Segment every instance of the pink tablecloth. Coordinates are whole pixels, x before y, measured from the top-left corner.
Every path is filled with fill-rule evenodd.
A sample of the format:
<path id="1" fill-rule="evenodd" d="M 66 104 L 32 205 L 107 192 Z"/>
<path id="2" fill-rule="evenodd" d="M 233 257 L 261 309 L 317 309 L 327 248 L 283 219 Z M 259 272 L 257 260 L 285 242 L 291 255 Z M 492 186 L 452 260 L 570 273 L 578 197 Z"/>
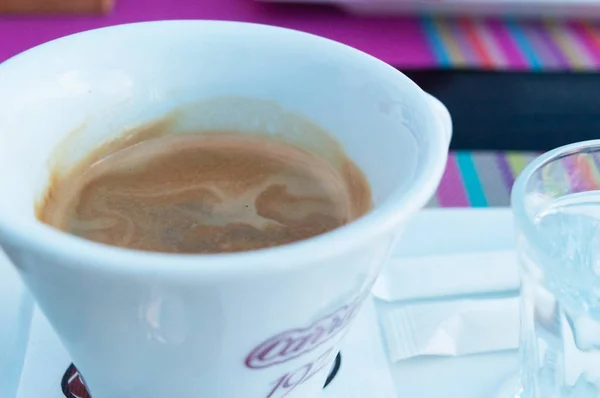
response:
<path id="1" fill-rule="evenodd" d="M 74 17 L 0 18 L 0 62 L 28 48 L 49 40 L 75 32 L 109 25 L 148 20 L 167 19 L 213 19 L 255 22 L 294 28 L 334 39 L 365 51 L 393 65 L 404 69 L 423 68 L 461 68 L 542 71 L 552 70 L 567 71 L 600 71 L 600 22 L 576 21 L 516 21 L 511 19 L 439 18 L 372 18 L 353 16 L 331 7 L 284 4 L 266 4 L 251 0 L 117 0 L 117 6 L 113 14 L 107 17 Z"/>
<path id="2" fill-rule="evenodd" d="M 434 53 L 430 48 L 418 20 L 402 19 L 387 19 L 351 18 L 337 9 L 321 7 L 303 7 L 258 3 L 252 0 L 117 0 L 117 5 L 113 14 L 107 17 L 26 17 L 0 18 L 0 62 L 28 48 L 52 39 L 80 31 L 109 25 L 148 20 L 171 19 L 212 19 L 245 21 L 277 25 L 306 31 L 340 41 L 367 52 L 390 63 L 409 68 L 435 64 Z"/>

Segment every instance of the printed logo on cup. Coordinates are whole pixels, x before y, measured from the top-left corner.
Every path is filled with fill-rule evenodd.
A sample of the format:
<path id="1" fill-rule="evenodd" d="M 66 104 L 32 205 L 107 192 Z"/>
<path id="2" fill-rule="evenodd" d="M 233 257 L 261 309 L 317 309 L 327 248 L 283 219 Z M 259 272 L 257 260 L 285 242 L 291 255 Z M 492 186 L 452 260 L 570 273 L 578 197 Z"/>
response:
<path id="1" fill-rule="evenodd" d="M 302 365 L 284 373 L 269 385 L 265 398 L 281 398 L 287 396 L 292 390 L 306 382 L 325 368 L 333 363 L 336 353 L 333 346 L 328 347 L 326 343 L 342 333 L 357 313 L 360 306 L 370 292 L 371 283 L 367 288 L 352 301 L 348 304 L 344 305 L 332 313 L 319 319 L 306 328 L 298 328 L 285 331 L 265 340 L 250 352 L 245 359 L 245 364 L 249 369 L 258 370 L 277 365 L 305 356 L 321 347 L 321 351 L 316 353 Z"/>
<path id="2" fill-rule="evenodd" d="M 75 366 L 72 363 L 68 368 L 63 376 L 61 383 L 61 387 L 62 391 L 66 398 L 91 398 L 88 391 L 84 381 Z"/>
<path id="3" fill-rule="evenodd" d="M 248 368 L 257 369 L 264 368 L 283 363 L 301 356 L 314 350 L 343 331 L 354 316 L 362 300 L 356 300 L 352 303 L 344 306 L 340 308 L 333 313 L 320 319 L 306 328 L 288 330 L 266 340 L 252 351 L 246 358 L 245 363 Z"/>

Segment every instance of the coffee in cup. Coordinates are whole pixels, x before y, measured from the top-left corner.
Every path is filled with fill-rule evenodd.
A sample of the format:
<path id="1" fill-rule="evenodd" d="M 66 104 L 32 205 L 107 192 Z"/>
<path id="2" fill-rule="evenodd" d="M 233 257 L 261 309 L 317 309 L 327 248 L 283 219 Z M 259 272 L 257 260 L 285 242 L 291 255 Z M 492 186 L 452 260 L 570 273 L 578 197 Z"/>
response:
<path id="1" fill-rule="evenodd" d="M 132 132 L 127 132 L 92 151 L 66 173 L 54 173 L 44 198 L 37 206 L 37 215 L 40 220 L 61 230 L 97 242 L 133 249 L 171 253 L 208 253 L 233 252 L 265 248 L 293 242 L 330 231 L 359 217 L 368 211 L 371 205 L 370 189 L 364 173 L 339 149 L 337 166 L 330 164 L 327 160 L 300 147 L 265 134 L 243 134 L 239 132 L 199 132 L 184 134 L 163 134 L 159 122 Z"/>

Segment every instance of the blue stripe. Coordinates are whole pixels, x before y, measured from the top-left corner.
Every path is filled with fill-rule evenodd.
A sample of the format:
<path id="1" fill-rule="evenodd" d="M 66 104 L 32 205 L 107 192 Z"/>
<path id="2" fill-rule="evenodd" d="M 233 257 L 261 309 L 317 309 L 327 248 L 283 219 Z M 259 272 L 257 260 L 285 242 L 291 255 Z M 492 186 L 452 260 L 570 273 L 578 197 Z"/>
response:
<path id="1" fill-rule="evenodd" d="M 522 52 L 526 59 L 529 61 L 531 69 L 536 70 L 542 70 L 542 66 L 533 47 L 523 31 L 516 21 L 512 19 L 506 19 L 506 25 L 508 29 L 512 34 L 519 48 Z"/>
<path id="2" fill-rule="evenodd" d="M 472 158 L 470 152 L 460 152 L 456 152 L 456 161 L 461 172 L 464 184 L 472 207 L 487 207 L 488 203 L 480 181 Z"/>
<path id="3" fill-rule="evenodd" d="M 422 18 L 422 24 L 425 31 L 425 35 L 431 47 L 438 62 L 439 66 L 447 66 L 451 65 L 450 57 L 447 51 L 439 33 L 432 18 Z"/>

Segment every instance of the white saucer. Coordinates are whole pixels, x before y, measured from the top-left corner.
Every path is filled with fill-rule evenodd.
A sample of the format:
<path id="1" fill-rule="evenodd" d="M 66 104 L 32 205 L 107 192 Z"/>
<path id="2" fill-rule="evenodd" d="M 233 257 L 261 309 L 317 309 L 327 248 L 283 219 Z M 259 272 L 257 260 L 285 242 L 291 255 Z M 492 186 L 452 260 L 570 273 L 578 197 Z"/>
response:
<path id="1" fill-rule="evenodd" d="M 356 323 L 349 333 L 343 348 L 341 366 L 338 374 L 323 393 L 323 398 L 445 398 L 450 397 L 473 398 L 495 398 L 495 394 L 503 383 L 515 373 L 517 362 L 516 350 L 456 357 L 418 357 L 392 364 L 387 360 L 378 325 L 375 303 L 369 302 L 357 318 Z M 0 259 L 0 398 L 64 398 L 60 386 L 61 378 L 71 361 L 40 311 L 33 305 L 30 297 L 22 287 L 14 271 L 2 255 Z M 411 238 L 406 240 L 408 247 L 399 247 L 399 253 L 414 255 L 430 252 L 426 246 L 431 243 L 418 238 L 418 234 L 446 234 L 449 242 L 454 242 L 447 248 L 473 250 L 454 238 L 462 234 L 465 241 L 476 242 L 477 248 L 484 247 L 488 250 L 505 249 L 510 243 L 511 232 L 510 213 L 506 210 L 470 211 L 466 210 L 424 211 L 413 223 Z M 492 241 L 485 242 L 477 228 L 493 228 L 488 235 Z"/>

